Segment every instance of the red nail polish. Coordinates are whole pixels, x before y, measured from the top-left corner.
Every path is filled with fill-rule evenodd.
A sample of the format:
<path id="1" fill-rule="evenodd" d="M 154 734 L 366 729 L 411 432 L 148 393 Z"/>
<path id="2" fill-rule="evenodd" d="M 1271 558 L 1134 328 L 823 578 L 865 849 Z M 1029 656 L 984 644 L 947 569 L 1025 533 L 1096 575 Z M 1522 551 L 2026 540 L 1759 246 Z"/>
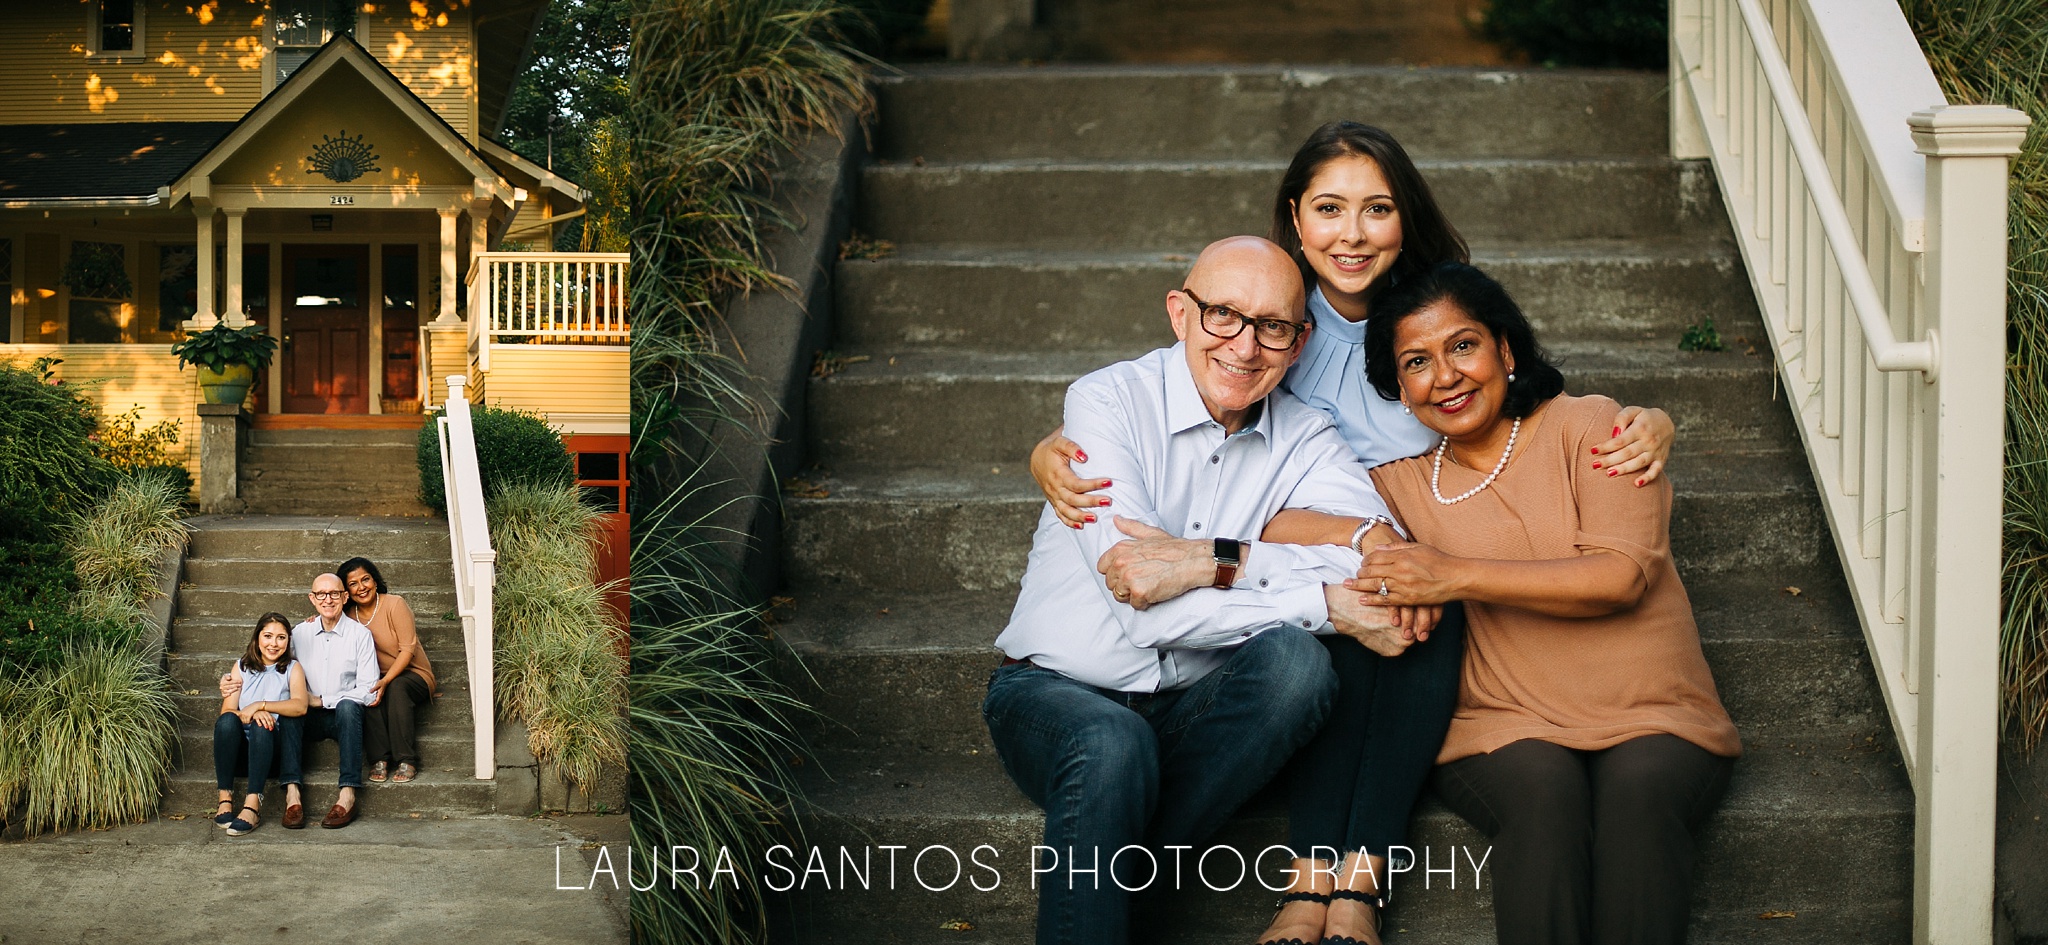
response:
<path id="1" fill-rule="evenodd" d="M 1111 504 L 1111 500 L 1107 497 L 1103 497 L 1100 501 L 1100 506 L 1105 507 L 1109 506 Z"/>
<path id="2" fill-rule="evenodd" d="M 1621 432 L 1621 427 L 1616 426 L 1613 431 L 1612 436 L 1618 436 Z"/>
<path id="3" fill-rule="evenodd" d="M 1599 455 L 1599 450 L 1596 446 L 1590 450 L 1592 455 Z"/>
<path id="4" fill-rule="evenodd" d="M 1609 478 L 1618 475 L 1618 470 L 1609 470 L 1608 474 Z"/>
<path id="5" fill-rule="evenodd" d="M 1112 482 L 1109 480 L 1103 480 L 1101 484 L 1101 488 L 1108 488 L 1112 486 Z"/>
<path id="6" fill-rule="evenodd" d="M 1645 480 L 1639 479 L 1635 481 L 1635 485 L 1639 487 L 1645 485 Z"/>
<path id="7" fill-rule="evenodd" d="M 1084 463 L 1089 462 L 1085 452 L 1077 451 L 1076 456 L 1077 460 Z"/>
<path id="8" fill-rule="evenodd" d="M 1084 521 L 1088 523 L 1093 523 L 1097 521 L 1096 516 L 1091 514 L 1084 516 Z"/>
<path id="9" fill-rule="evenodd" d="M 1602 464 L 1598 462 L 1592 463 L 1592 468 L 1596 470 L 1602 468 Z"/>

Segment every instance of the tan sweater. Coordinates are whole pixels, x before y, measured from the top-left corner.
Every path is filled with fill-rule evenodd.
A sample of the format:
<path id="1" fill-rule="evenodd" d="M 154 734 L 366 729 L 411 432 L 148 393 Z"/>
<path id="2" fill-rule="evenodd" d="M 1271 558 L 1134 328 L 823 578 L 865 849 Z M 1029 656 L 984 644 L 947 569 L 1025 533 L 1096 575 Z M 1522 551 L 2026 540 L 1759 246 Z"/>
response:
<path id="1" fill-rule="evenodd" d="M 354 616 L 368 627 L 373 635 L 380 671 L 387 673 L 401 652 L 410 650 L 412 656 L 407 668 L 419 674 L 425 682 L 430 693 L 436 692 L 436 679 L 427 656 L 419 642 L 413 613 L 403 598 L 395 594 L 380 594 L 367 620 L 363 620 L 363 608 L 356 608 Z"/>
<path id="2" fill-rule="evenodd" d="M 1644 734 L 1671 733 L 1717 755 L 1735 757 L 1742 750 L 1736 730 L 1717 696 L 1688 600 L 1669 555 L 1670 484 L 1664 476 L 1646 488 L 1591 468 L 1591 448 L 1611 436 L 1618 404 L 1604 397 L 1559 396 L 1525 419 L 1507 468 L 1491 486 L 1457 505 L 1441 506 L 1430 492 L 1433 453 L 1380 466 L 1372 472 L 1380 490 L 1416 538 L 1449 554 L 1472 558 L 1541 560 L 1574 557 L 1594 548 L 1625 555 L 1641 568 L 1647 587 L 1636 606 L 1597 618 L 1560 618 L 1500 605 L 1467 602 L 1468 629 L 1459 703 L 1437 763 L 1493 751 L 1519 740 L 1536 739 L 1576 749 L 1600 750 Z M 1486 475 L 1445 459 L 1439 488 L 1446 497 L 1465 493 Z"/>

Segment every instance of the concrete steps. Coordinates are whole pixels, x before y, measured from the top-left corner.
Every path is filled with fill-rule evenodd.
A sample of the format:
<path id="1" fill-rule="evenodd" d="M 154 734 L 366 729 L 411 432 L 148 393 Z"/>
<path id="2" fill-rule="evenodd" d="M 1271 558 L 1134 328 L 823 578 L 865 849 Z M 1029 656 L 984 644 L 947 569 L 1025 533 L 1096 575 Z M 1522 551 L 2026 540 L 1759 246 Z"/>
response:
<path id="1" fill-rule="evenodd" d="M 279 430 L 250 430 L 243 443 L 237 469 L 238 495 L 249 513 L 286 515 L 427 516 L 429 510 L 418 501 L 419 481 L 416 453 L 417 429 L 301 429 Z"/>
<path id="2" fill-rule="evenodd" d="M 859 229 L 896 245 L 884 258 L 838 263 L 832 369 L 809 382 L 804 428 L 812 468 L 786 491 L 783 553 L 791 598 L 774 629 L 791 680 L 818 710 L 806 733 L 823 751 L 802 767 L 812 786 L 804 843 L 827 850 L 906 846 L 895 891 L 832 886 L 791 895 L 787 942 L 1027 942 L 1033 934 L 1029 856 L 1042 820 L 996 765 L 979 706 L 1043 502 L 1024 469 L 1030 446 L 1058 421 L 1066 385 L 1081 374 L 1171 341 L 1162 305 L 1201 246 L 1225 234 L 1266 232 L 1274 187 L 1294 146 L 1322 120 L 1348 116 L 1386 127 L 1405 142 L 1476 257 L 1528 308 L 1576 391 L 1666 408 L 1679 424 L 1671 534 L 1718 686 L 1750 752 L 1702 841 L 1693 942 L 1902 942 L 1908 939 L 1912 799 L 1801 448 L 1778 393 L 1750 290 L 1707 169 L 1667 158 L 1662 75 L 1331 67 L 930 67 L 883 80 L 875 162 L 860 175 Z M 1138 940 L 1244 943 L 1268 920 L 1272 892 L 1163 896 Z M 1461 889 L 1399 890 L 1388 924 L 1390 941 L 1492 942 L 1490 894 Z M 909 859 L 931 844 L 999 851 L 1002 885 L 936 892 L 917 887 Z M 1254 851 L 1284 838 L 1284 806 L 1270 795 L 1253 803 L 1215 840 Z M 1417 846 L 1486 848 L 1478 834 L 1431 799 L 1417 816 Z M 1720 354 L 1677 351 L 1682 330 L 1712 316 L 1730 347 Z M 924 876 L 943 884 L 952 862 L 926 861 Z"/>
<path id="3" fill-rule="evenodd" d="M 210 813 L 213 807 L 212 728 L 221 710 L 216 681 L 242 653 L 257 616 L 275 610 L 298 622 L 314 612 L 306 594 L 313 578 L 357 554 L 377 562 L 392 592 L 404 597 L 414 611 L 421 642 L 434 665 L 441 696 L 418 711 L 422 774 L 414 783 L 370 785 L 362 799 L 365 818 L 409 818 L 415 814 L 486 813 L 497 810 L 495 783 L 473 780 L 473 718 L 460 622 L 441 619 L 456 607 L 445 523 L 422 519 L 244 514 L 196 516 L 165 659 L 175 694 L 181 762 L 169 781 L 165 810 Z M 316 820 L 334 800 L 338 753 L 332 741 L 309 745 L 303 771 L 309 791 L 309 811 Z M 272 787 L 264 808 L 271 821 L 282 808 L 282 790 Z M 333 431 L 256 431 L 303 439 Z"/>

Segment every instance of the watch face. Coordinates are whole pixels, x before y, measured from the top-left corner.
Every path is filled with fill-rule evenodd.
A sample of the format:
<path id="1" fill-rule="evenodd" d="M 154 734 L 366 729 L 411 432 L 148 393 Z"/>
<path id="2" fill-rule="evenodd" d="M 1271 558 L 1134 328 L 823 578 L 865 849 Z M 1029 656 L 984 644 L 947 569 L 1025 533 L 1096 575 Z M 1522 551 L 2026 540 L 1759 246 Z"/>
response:
<path id="1" fill-rule="evenodd" d="M 1233 539 L 1217 538 L 1214 542 L 1214 557 L 1220 563 L 1234 565 L 1239 563 L 1241 555 L 1239 542 Z"/>

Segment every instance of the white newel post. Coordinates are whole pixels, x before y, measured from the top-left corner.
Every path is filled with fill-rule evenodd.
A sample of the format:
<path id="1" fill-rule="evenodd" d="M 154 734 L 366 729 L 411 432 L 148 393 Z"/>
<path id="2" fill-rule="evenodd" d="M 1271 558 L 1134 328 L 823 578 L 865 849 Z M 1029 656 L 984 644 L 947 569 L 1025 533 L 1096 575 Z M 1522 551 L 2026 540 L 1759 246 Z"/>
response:
<path id="1" fill-rule="evenodd" d="M 2019 111 L 1997 106 L 1952 106 L 1913 113 L 1909 121 L 1916 147 L 1926 158 L 1925 314 L 1928 328 L 1939 336 L 1939 376 L 1919 397 L 1918 429 L 1933 436 L 1920 465 L 1932 531 L 1927 586 L 1912 617 L 1920 621 L 1918 765 L 1915 830 L 1914 942 L 1941 945 L 1988 945 L 1992 938 L 1998 717 L 2008 164 L 2020 147 L 2029 118 Z"/>

